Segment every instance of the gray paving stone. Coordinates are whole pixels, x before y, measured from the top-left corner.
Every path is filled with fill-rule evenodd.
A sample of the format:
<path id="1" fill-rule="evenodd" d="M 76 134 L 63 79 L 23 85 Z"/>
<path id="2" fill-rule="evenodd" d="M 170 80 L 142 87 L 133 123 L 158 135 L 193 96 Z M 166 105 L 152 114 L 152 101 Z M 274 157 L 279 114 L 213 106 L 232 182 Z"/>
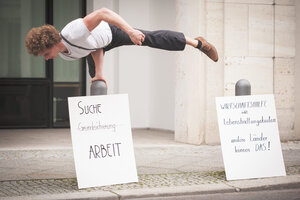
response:
<path id="1" fill-rule="evenodd" d="M 191 186 L 204 185 L 226 183 L 224 171 L 211 171 L 207 172 L 191 172 L 179 173 L 157 174 L 143 174 L 139 175 L 139 182 L 135 183 L 122 184 L 109 186 L 98 187 L 83 189 L 78 190 L 76 178 L 56 179 L 27 180 L 15 181 L 0 181 L 0 197 L 13 197 L 31 195 L 39 195 L 56 194 L 82 192 L 110 191 L 133 190 L 140 189 L 163 188 L 186 186 Z M 291 176 L 300 174 L 300 166 L 293 166 L 287 168 L 287 174 Z"/>

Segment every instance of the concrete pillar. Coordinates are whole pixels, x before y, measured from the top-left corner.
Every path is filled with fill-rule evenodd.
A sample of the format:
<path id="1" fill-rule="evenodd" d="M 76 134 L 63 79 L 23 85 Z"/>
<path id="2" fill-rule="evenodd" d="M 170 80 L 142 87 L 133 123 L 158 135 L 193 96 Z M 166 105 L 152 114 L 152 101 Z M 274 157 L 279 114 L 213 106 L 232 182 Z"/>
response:
<path id="1" fill-rule="evenodd" d="M 296 44 L 296 13 L 295 2 L 289 1 L 277 1 L 274 7 L 274 56 L 275 54 L 273 71 L 274 83 L 274 89 L 276 110 L 278 121 L 278 125 L 280 137 L 281 141 L 286 141 L 295 139 L 294 129 L 295 125 L 295 80 L 294 82 L 295 74 L 295 55 Z"/>
<path id="2" fill-rule="evenodd" d="M 176 64 L 176 75 L 175 98 L 175 141 L 193 144 L 201 144 L 205 142 L 206 110 L 206 56 L 202 54 L 197 50 L 187 45 L 185 51 L 178 53 Z M 176 0 L 176 30 L 182 32 L 187 36 L 192 37 L 200 36 L 198 35 L 206 36 L 206 1 L 202 0 Z"/>
<path id="3" fill-rule="evenodd" d="M 206 123 L 205 144 L 220 144 L 220 140 L 218 126 L 216 108 L 215 97 L 219 97 L 224 95 L 224 2 L 220 1 L 206 1 L 206 10 L 207 14 L 206 19 L 206 39 L 216 46 L 218 53 L 219 57 L 219 61 L 216 63 L 210 60 L 211 59 L 206 59 L 207 62 L 206 67 Z"/>
<path id="4" fill-rule="evenodd" d="M 295 66 L 295 110 L 295 139 L 299 140 L 300 138 L 300 1 L 296 1 L 296 47 Z"/>

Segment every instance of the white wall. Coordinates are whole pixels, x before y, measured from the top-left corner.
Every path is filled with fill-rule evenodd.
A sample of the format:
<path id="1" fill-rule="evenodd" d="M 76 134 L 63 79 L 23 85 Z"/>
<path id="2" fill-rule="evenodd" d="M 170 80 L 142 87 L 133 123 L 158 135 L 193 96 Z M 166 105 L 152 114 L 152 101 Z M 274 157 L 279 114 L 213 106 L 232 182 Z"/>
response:
<path id="1" fill-rule="evenodd" d="M 150 82 L 150 49 L 143 47 L 125 46 L 127 47 L 120 47 L 119 50 L 119 93 L 129 93 L 130 108 L 132 123 L 132 127 L 149 127 L 149 117 L 150 89 L 149 80 Z M 132 0 L 121 0 L 119 6 L 119 13 L 131 26 L 136 27 L 143 29 L 149 29 L 149 1 L 147 0 L 140 1 Z"/>
<path id="2" fill-rule="evenodd" d="M 154 50 L 154 49 L 150 51 L 150 100 L 149 109 L 150 113 L 149 123 L 149 127 L 154 128 L 165 129 L 170 130 L 174 130 L 174 115 L 175 89 L 176 53 L 174 52 L 159 50 Z M 159 30 L 164 29 L 171 30 L 175 30 L 175 0 L 151 0 L 149 5 L 151 18 L 150 23 L 150 30 Z"/>
<path id="3" fill-rule="evenodd" d="M 129 95 L 131 118 L 133 128 L 154 128 L 174 130 L 174 104 L 175 64 L 175 53 L 143 47 L 137 47 L 129 46 L 117 48 L 106 53 L 104 63 L 104 75 L 107 80 L 109 88 L 108 94 L 119 93 L 128 93 Z M 116 0 L 112 1 L 98 0 L 88 0 L 87 5 L 88 13 L 96 9 L 103 7 L 109 8 L 120 14 L 131 26 L 138 28 L 147 30 L 166 29 L 175 30 L 175 0 L 169 0 L 162 1 L 158 0 Z M 90 81 L 88 76 L 87 83 L 87 91 L 89 91 Z"/>

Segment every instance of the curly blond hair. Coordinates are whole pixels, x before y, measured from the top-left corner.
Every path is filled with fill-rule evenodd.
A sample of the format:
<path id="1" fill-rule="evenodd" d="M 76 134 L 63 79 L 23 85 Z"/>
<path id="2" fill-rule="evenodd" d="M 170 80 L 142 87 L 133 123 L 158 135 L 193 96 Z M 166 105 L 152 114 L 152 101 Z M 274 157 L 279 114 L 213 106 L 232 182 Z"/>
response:
<path id="1" fill-rule="evenodd" d="M 29 54 L 32 54 L 36 56 L 40 54 L 38 53 L 43 53 L 46 49 L 51 48 L 55 45 L 59 43 L 61 40 L 61 38 L 58 31 L 56 30 L 54 26 L 50 25 L 44 25 L 39 27 L 33 28 L 28 32 L 25 42 L 26 47 Z"/>

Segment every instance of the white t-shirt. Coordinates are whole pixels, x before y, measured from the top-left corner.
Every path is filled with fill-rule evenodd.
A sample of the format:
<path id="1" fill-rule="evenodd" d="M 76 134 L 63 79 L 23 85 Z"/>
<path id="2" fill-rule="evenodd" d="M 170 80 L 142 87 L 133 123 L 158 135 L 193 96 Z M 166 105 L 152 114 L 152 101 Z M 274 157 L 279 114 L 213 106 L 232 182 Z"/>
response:
<path id="1" fill-rule="evenodd" d="M 73 60 L 84 57 L 97 49 L 103 48 L 110 44 L 112 40 L 112 33 L 110 28 L 107 22 L 103 21 L 96 27 L 90 32 L 84 23 L 82 18 L 74 20 L 69 23 L 62 29 L 61 34 L 67 41 L 63 39 L 62 40 L 68 51 L 68 53 L 59 53 L 60 57 L 66 60 Z M 70 45 L 69 43 L 88 49 L 88 50 L 83 49 Z"/>

